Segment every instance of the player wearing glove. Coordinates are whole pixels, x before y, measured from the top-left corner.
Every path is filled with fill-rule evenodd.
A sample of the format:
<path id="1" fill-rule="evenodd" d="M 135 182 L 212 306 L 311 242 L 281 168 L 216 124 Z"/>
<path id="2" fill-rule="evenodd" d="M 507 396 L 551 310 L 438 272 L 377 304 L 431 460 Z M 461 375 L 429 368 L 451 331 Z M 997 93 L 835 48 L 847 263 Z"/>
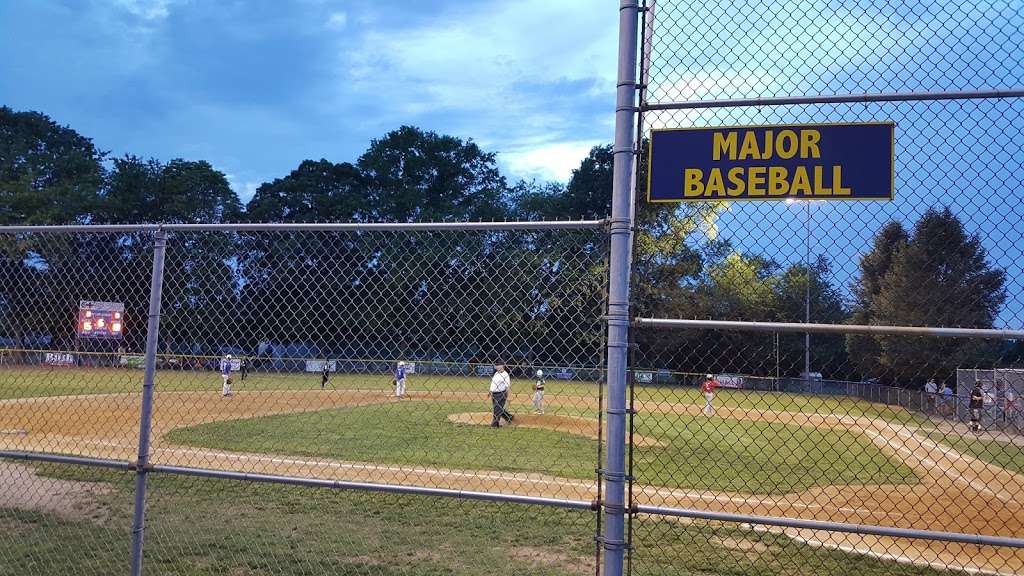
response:
<path id="1" fill-rule="evenodd" d="M 395 388 L 395 397 L 400 399 L 405 397 L 406 377 L 406 366 L 403 360 L 397 363 L 393 381 Z"/>
<path id="2" fill-rule="evenodd" d="M 220 370 L 223 382 L 222 387 L 222 397 L 232 396 L 231 387 L 231 363 L 232 357 L 229 353 L 220 361 Z"/>
<path id="3" fill-rule="evenodd" d="M 539 369 L 536 372 L 536 381 L 534 387 L 535 392 L 533 398 L 533 405 L 537 414 L 544 415 L 544 408 L 543 404 L 544 400 L 544 396 L 545 382 L 543 370 Z"/>

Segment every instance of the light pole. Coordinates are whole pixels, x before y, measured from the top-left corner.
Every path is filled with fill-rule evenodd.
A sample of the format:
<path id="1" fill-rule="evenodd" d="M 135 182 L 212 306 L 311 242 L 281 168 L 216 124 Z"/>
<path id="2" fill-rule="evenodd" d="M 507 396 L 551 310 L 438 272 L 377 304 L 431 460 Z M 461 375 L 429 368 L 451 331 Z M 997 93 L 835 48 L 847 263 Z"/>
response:
<path id="1" fill-rule="evenodd" d="M 806 276 L 805 283 L 805 323 L 810 324 L 810 284 L 811 280 L 810 267 L 810 261 L 811 243 L 810 239 L 811 231 L 811 210 L 810 201 L 805 201 L 805 272 Z M 810 333 L 805 331 L 805 378 L 810 382 Z"/>
<path id="2" fill-rule="evenodd" d="M 811 272 L 810 268 L 811 246 L 811 201 L 807 200 L 786 199 L 786 204 L 802 203 L 805 207 L 805 251 L 804 255 L 805 275 L 805 314 L 804 323 L 810 324 L 810 292 Z M 804 378 L 805 382 L 809 384 L 810 380 L 810 333 L 805 331 Z"/>

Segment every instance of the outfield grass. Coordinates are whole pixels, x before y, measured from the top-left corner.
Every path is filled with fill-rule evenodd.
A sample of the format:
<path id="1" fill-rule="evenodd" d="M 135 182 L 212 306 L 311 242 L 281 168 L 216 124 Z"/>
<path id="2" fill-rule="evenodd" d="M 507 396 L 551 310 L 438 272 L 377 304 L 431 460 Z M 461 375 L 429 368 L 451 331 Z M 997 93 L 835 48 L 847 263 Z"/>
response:
<path id="1" fill-rule="evenodd" d="M 424 497 L 384 495 L 177 477 L 151 474 L 147 516 L 145 564 L 146 574 L 207 575 L 285 575 L 340 574 L 430 576 L 464 576 L 508 574 L 593 575 L 594 513 L 517 505 L 502 505 Z M 715 575 L 820 576 L 934 576 L 951 573 L 802 545 L 783 536 L 741 530 L 734 526 L 677 522 L 639 517 L 634 520 L 634 573 L 673 576 Z M 127 572 L 133 474 L 66 466 L 44 465 L 38 470 L 51 477 L 106 483 L 112 490 L 99 497 L 110 518 L 101 526 L 88 521 L 63 520 L 51 515 L 0 508 L 0 575 L 49 574 L 104 575 Z"/>
<path id="2" fill-rule="evenodd" d="M 172 443 L 238 451 L 334 458 L 343 460 L 481 470 L 540 472 L 568 478 L 593 479 L 597 448 L 596 441 L 556 431 L 516 427 L 494 430 L 484 426 L 458 425 L 448 421 L 447 414 L 483 410 L 484 404 L 411 401 L 211 423 L 172 431 L 167 438 Z M 637 432 L 663 442 L 662 447 L 637 447 L 634 452 L 635 469 L 639 482 L 669 487 L 767 494 L 780 494 L 817 486 L 859 484 L 917 483 L 918 479 L 911 469 L 884 454 L 869 441 L 856 434 L 812 427 L 666 414 L 646 414 L 637 420 Z"/>
<path id="3" fill-rule="evenodd" d="M 5 367 L 0 370 L 0 399 L 66 395 L 137 392 L 141 389 L 142 371 L 137 369 L 101 368 Z M 892 407 L 853 398 L 735 390 L 721 390 L 715 402 L 721 407 L 872 417 L 907 424 L 930 427 L 926 418 L 897 407 Z M 236 374 L 234 380 L 237 391 L 314 389 L 319 387 L 320 375 L 311 373 L 251 373 L 243 383 Z M 220 376 L 212 371 L 161 370 L 157 372 L 157 391 L 179 391 L 220 390 Z M 410 375 L 408 391 L 455 392 L 472 392 L 487 394 L 487 378 L 426 375 Z M 641 386 L 635 388 L 635 402 L 638 408 L 653 408 L 663 404 L 703 404 L 703 397 L 695 387 Z M 341 390 L 391 390 L 391 376 L 387 374 L 347 374 L 331 376 L 330 387 Z M 599 393 L 597 385 L 590 382 L 573 382 L 550 380 L 548 384 L 549 398 L 572 397 L 595 399 Z M 514 392 L 528 392 L 530 384 L 527 380 L 514 380 Z"/>
<path id="4" fill-rule="evenodd" d="M 935 431 L 928 434 L 929 439 L 937 441 L 963 453 L 974 456 L 986 462 L 1016 473 L 1024 474 L 1024 447 L 1013 443 L 980 437 L 962 436 L 951 433 Z"/>

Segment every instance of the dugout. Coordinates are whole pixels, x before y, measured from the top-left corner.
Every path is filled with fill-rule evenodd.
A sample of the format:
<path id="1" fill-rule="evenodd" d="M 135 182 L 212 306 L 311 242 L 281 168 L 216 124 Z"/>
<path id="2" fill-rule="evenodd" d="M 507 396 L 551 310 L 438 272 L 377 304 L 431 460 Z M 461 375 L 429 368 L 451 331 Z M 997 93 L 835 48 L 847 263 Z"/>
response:
<path id="1" fill-rule="evenodd" d="M 1004 368 L 995 369 L 957 369 L 957 378 L 956 393 L 960 420 L 969 419 L 969 397 L 976 381 L 981 381 L 985 399 L 981 424 L 983 428 L 1006 429 L 1021 431 L 1024 427 L 1024 413 L 1021 409 L 1022 399 L 1024 392 L 1024 369 Z"/>

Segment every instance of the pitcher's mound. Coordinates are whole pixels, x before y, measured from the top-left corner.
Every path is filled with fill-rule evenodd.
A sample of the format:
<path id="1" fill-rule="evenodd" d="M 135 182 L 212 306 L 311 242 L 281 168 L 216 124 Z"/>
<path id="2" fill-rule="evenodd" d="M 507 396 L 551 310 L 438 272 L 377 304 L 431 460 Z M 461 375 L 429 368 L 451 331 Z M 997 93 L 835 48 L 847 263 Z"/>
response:
<path id="1" fill-rule="evenodd" d="M 598 424 L 596 419 L 558 415 L 524 414 L 515 414 L 511 427 L 546 429 L 575 435 L 591 439 L 598 439 Z M 458 413 L 448 415 L 448 420 L 454 423 L 470 425 L 489 426 L 492 418 L 492 413 L 474 412 L 472 413 Z M 634 434 L 634 441 L 637 446 L 664 446 L 664 444 L 652 438 Z M 509 425 L 503 422 L 503 426 Z"/>

